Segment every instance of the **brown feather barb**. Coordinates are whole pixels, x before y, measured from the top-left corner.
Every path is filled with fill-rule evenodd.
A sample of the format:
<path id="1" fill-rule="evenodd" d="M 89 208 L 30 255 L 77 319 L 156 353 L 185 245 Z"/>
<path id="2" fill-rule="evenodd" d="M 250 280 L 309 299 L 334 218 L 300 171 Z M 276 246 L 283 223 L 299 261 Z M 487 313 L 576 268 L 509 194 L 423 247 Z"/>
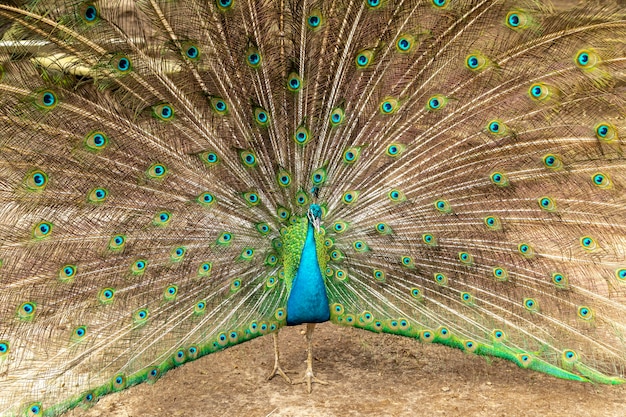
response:
<path id="1" fill-rule="evenodd" d="M 0 4 L 0 393 L 0 416 L 55 415 L 143 381 L 153 381 L 172 368 L 199 357 L 280 329 L 296 316 L 287 306 L 314 300 L 329 312 L 331 321 L 376 332 L 388 332 L 512 361 L 522 367 L 568 379 L 616 384 L 624 382 L 626 362 L 626 162 L 623 147 L 626 82 L 626 12 L 615 3 L 593 3 L 565 10 L 537 1 L 480 0 L 210 1 L 182 0 L 95 1 L 51 0 Z M 318 278 L 327 299 L 302 296 L 300 270 Z M 311 351 L 304 383 L 323 382 L 312 376 Z"/>

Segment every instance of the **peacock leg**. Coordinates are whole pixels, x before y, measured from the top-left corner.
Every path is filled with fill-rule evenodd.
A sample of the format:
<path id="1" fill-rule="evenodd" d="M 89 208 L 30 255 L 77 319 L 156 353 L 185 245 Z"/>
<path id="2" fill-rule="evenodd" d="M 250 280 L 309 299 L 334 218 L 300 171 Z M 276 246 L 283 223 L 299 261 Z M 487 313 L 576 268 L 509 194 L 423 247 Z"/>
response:
<path id="1" fill-rule="evenodd" d="M 312 337 L 315 326 L 315 323 L 307 323 L 306 340 L 307 338 L 308 346 L 307 369 L 304 376 L 299 380 L 293 382 L 293 384 L 307 383 L 307 388 L 309 394 L 312 390 L 311 386 L 313 382 L 324 385 L 329 383 L 319 379 L 314 376 L 312 368 L 313 355 L 312 352 Z"/>
<path id="2" fill-rule="evenodd" d="M 267 380 L 271 380 L 274 376 L 279 375 L 283 378 L 289 383 L 291 384 L 292 382 L 280 365 L 279 359 L 280 359 L 279 349 L 278 334 L 279 331 L 272 333 L 272 335 L 274 344 L 275 362 L 273 370 L 267 378 Z"/>

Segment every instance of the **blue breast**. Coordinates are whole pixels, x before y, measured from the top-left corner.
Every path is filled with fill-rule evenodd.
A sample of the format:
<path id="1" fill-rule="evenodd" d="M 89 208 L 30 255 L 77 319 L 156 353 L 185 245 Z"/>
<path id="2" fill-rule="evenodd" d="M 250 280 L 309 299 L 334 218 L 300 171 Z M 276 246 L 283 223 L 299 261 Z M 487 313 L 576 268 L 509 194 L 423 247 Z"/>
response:
<path id="1" fill-rule="evenodd" d="M 330 313 L 326 291 L 320 268 L 318 263 L 314 235 L 314 227 L 309 223 L 306 241 L 302 253 L 300 262 L 287 303 L 287 325 L 295 325 L 305 323 L 319 323 L 328 321 L 330 317 Z"/>

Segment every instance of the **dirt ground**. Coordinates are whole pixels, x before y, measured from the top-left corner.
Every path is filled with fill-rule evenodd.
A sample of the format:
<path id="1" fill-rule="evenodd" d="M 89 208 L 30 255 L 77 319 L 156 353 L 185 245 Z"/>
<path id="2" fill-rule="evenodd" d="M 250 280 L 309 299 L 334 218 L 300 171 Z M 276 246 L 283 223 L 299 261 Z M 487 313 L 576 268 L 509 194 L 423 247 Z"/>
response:
<path id="1" fill-rule="evenodd" d="M 314 385 L 312 394 L 307 394 L 305 385 L 289 385 L 279 376 L 268 382 L 265 378 L 273 366 L 272 336 L 261 337 L 215 354 L 209 355 L 167 373 L 155 385 L 142 384 L 104 398 L 88 411 L 77 409 L 67 414 L 72 417 L 85 416 L 137 417 L 142 416 L 222 416 L 272 417 L 311 416 L 329 417 L 340 416 L 507 416 L 626 416 L 626 386 L 605 386 L 561 380 L 532 371 L 522 369 L 507 361 L 466 354 L 458 350 L 436 345 L 421 344 L 415 340 L 389 335 L 377 334 L 327 323 L 317 326 L 314 336 L 314 370 L 319 378 L 328 381 L 328 385 Z M 281 360 L 284 368 L 303 373 L 306 365 L 306 344 L 303 334 L 305 325 L 283 329 L 280 334 Z"/>

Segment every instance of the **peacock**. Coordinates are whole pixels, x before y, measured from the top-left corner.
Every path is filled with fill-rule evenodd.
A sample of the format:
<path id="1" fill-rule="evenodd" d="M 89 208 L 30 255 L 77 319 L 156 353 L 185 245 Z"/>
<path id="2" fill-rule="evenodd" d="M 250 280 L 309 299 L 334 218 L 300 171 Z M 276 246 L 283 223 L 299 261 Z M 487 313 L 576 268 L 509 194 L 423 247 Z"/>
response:
<path id="1" fill-rule="evenodd" d="M 567 8 L 531 0 L 13 0 L 0 6 L 0 416 L 57 416 L 76 406 L 89 407 L 103 396 L 145 381 L 154 382 L 168 371 L 200 357 L 264 335 L 274 335 L 276 364 L 270 375 L 307 386 L 325 382 L 313 373 L 311 341 L 316 323 L 324 322 L 398 335 L 510 361 L 523 368 L 581 382 L 620 384 L 626 381 L 626 165 L 623 139 L 626 120 L 626 9 L 618 1 L 592 2 Z M 280 327 L 305 324 L 309 356 L 304 377 L 292 381 L 281 368 L 277 340 Z"/>

